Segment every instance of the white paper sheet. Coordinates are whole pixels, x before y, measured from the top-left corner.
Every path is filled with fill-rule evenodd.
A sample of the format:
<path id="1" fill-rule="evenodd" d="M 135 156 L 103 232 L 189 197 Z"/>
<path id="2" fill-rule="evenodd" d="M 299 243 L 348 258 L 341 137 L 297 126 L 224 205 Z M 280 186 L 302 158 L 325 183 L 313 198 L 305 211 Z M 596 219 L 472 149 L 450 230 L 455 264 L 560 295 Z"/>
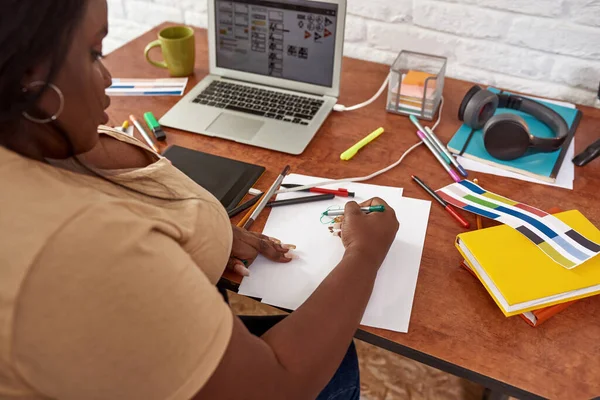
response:
<path id="1" fill-rule="evenodd" d="M 573 159 L 574 155 L 575 138 L 573 138 L 564 159 L 556 179 L 555 183 L 547 182 L 524 175 L 509 171 L 460 156 L 457 157 L 458 162 L 467 170 L 485 173 L 522 180 L 525 181 L 573 190 L 574 177 L 575 177 L 574 165 L 571 160 Z"/>
<path id="2" fill-rule="evenodd" d="M 333 205 L 343 207 L 346 202 L 350 200 L 361 202 L 374 197 L 380 197 L 389 202 L 402 197 L 403 189 L 362 184 L 345 183 L 340 185 L 357 195 L 353 198 L 336 197 L 332 200 L 290 206 L 278 207 L 272 209 L 263 233 L 276 238 L 286 243 L 297 245 L 295 252 L 300 258 L 288 264 L 273 263 L 261 257 L 251 266 L 251 276 L 243 280 L 239 289 L 240 294 L 256 297 L 263 297 L 270 294 L 269 290 L 277 290 L 281 280 L 288 280 L 288 277 L 298 276 L 299 281 L 315 283 L 304 290 L 305 296 L 298 304 L 294 299 L 293 307 L 288 307 L 289 303 L 281 306 L 291 309 L 297 308 L 311 293 L 341 259 L 343 248 L 339 238 L 331 236 L 326 226 L 320 222 L 320 216 L 328 207 Z M 325 180 L 325 179 L 294 174 L 290 174 L 284 179 L 284 183 L 303 184 L 308 184 Z M 278 200 L 302 197 L 313 194 L 305 192 L 292 192 L 277 195 Z M 326 258 L 319 262 L 331 268 L 314 268 L 311 263 L 315 256 Z M 301 288 L 294 286 L 291 290 L 298 292 Z M 298 299 L 296 295 L 289 298 Z"/>
<path id="3" fill-rule="evenodd" d="M 240 294 L 262 298 L 263 303 L 291 309 L 297 309 L 310 295 L 342 258 L 344 249 L 340 239 L 331 235 L 328 230 L 319 220 L 321 214 L 329 205 L 343 206 L 348 199 L 337 198 L 330 201 L 312 203 L 272 209 L 263 233 L 299 247 L 295 252 L 300 258 L 287 264 L 274 263 L 263 258 L 257 259 L 251 267 L 251 277 L 244 278 L 239 290 Z M 381 197 L 395 209 L 400 223 L 400 229 L 387 257 L 378 273 L 373 293 L 361 322 L 365 325 L 407 333 L 429 214 L 431 202 L 416 199 L 402 198 L 402 189 L 362 184 L 343 184 L 345 188 L 358 194 L 354 200 L 359 202 L 374 197 Z M 290 174 L 285 181 L 289 183 L 308 184 L 323 179 Z M 303 196 L 307 193 L 286 193 L 278 195 L 278 199 L 283 199 Z"/>

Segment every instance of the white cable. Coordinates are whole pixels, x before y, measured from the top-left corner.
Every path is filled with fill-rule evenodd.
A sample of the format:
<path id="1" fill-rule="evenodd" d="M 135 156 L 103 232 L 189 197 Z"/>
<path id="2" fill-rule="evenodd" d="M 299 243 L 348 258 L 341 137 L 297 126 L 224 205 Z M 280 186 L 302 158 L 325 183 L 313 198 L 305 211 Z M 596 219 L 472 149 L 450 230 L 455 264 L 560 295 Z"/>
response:
<path id="1" fill-rule="evenodd" d="M 438 118 L 434 125 L 432 126 L 431 130 L 434 131 L 438 126 L 441 121 L 441 116 L 443 108 L 444 102 L 444 100 L 443 95 L 440 100 L 440 104 Z"/>
<path id="2" fill-rule="evenodd" d="M 369 105 L 379 98 L 387 86 L 391 76 L 391 73 L 389 73 L 377 93 L 370 99 L 362 103 L 352 106 L 347 107 L 340 104 L 336 104 L 333 108 L 334 111 L 342 112 L 345 111 L 352 111 Z"/>
<path id="3" fill-rule="evenodd" d="M 307 189 L 335 184 L 339 184 L 353 182 L 359 182 L 371 179 L 381 174 L 386 172 L 400 164 L 408 154 L 422 144 L 422 142 L 419 142 L 410 147 L 400 158 L 400 159 L 393 164 L 387 167 L 368 176 L 360 177 L 349 178 L 338 180 L 331 180 L 323 181 L 312 184 L 291 188 L 281 189 L 276 193 L 282 193 L 299 191 Z"/>
<path id="4" fill-rule="evenodd" d="M 423 143 L 422 140 L 412 146 L 402 154 L 399 160 L 389 166 L 382 169 L 369 175 L 361 177 L 348 178 L 337 180 L 328 180 L 319 182 L 312 184 L 291 188 L 281 189 L 275 193 L 284 193 L 300 191 L 316 187 L 326 186 L 336 184 L 355 182 L 360 182 L 368 180 L 380 175 L 398 166 L 403 161 L 406 156 Z M 438 118 L 435 124 L 433 125 L 432 130 L 435 130 L 440 123 L 442 114 L 444 101 L 442 96 L 440 104 Z"/>

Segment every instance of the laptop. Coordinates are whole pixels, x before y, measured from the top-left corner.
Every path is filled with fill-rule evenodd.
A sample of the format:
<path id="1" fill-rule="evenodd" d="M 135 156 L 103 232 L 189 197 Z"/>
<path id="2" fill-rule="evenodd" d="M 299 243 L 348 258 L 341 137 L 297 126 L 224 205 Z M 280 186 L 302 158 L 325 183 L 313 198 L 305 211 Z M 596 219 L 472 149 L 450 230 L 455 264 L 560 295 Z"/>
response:
<path id="1" fill-rule="evenodd" d="M 240 0 L 234 1 L 208 0 L 209 29 L 209 74 L 159 120 L 162 125 L 209 136 L 218 137 L 291 154 L 301 154 L 317 132 L 337 102 L 341 70 L 346 10 L 346 0 Z"/>

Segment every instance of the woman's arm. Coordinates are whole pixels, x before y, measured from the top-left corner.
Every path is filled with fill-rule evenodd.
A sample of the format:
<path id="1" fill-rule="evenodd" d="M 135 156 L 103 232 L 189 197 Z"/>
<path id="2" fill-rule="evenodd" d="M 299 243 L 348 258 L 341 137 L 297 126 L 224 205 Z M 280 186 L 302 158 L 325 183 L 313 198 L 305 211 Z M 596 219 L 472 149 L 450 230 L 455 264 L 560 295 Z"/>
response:
<path id="1" fill-rule="evenodd" d="M 237 318 L 234 323 L 233 333 L 227 350 L 219 366 L 209 381 L 197 395 L 196 399 L 267 399 L 274 398 L 297 399 L 314 399 L 332 377 L 340 363 L 357 328 L 371 294 L 377 271 L 384 259 L 399 227 L 394 212 L 388 207 L 384 213 L 362 214 L 355 203 L 350 203 L 346 209 L 346 216 L 342 230 L 346 252 L 343 259 L 302 306 L 260 338 L 251 335 Z"/>
<path id="2" fill-rule="evenodd" d="M 249 333 L 227 306 L 212 284 L 178 243 L 166 235 L 158 222 L 142 218 L 131 210 L 118 204 L 102 203 L 79 212 L 47 241 L 45 248 L 39 253 L 20 291 L 13 319 L 12 365 L 23 382 L 38 394 L 48 398 L 97 400 L 110 399 L 187 400 L 194 397 L 201 399 L 314 399 L 334 374 L 358 325 L 370 295 L 376 274 L 396 233 L 398 224 L 392 210 L 363 216 L 356 204 L 348 206 L 342 232 L 346 253 L 342 261 L 300 308 L 260 338 Z"/>

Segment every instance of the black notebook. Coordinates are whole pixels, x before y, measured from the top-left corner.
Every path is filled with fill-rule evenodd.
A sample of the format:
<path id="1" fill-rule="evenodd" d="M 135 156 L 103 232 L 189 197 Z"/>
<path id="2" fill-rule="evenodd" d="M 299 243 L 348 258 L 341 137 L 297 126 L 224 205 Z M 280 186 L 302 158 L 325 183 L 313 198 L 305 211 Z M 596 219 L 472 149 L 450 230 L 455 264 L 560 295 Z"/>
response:
<path id="1" fill-rule="evenodd" d="M 264 167 L 197 151 L 174 145 L 166 149 L 163 156 L 170 160 L 174 166 L 216 197 L 228 211 L 236 207 L 248 191 L 265 171 Z"/>

